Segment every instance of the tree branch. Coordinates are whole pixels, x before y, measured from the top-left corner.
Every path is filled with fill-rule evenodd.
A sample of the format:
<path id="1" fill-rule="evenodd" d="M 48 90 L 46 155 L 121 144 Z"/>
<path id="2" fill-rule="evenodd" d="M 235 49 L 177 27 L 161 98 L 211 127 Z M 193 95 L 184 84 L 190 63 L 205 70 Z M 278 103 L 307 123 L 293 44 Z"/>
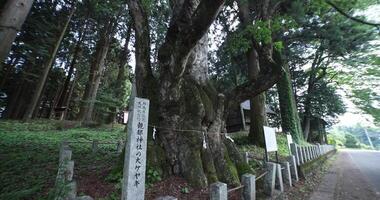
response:
<path id="1" fill-rule="evenodd" d="M 356 22 L 368 25 L 378 27 L 376 28 L 380 28 L 380 23 L 376 23 L 368 22 L 364 20 L 351 16 L 345 12 L 335 4 L 332 2 L 328 0 L 324 1 L 331 6 L 338 12 L 347 18 Z"/>
<path id="2" fill-rule="evenodd" d="M 187 8 L 192 4 L 185 0 L 181 13 L 178 17 L 172 18 L 173 21 L 168 30 L 165 42 L 161 47 L 158 55 L 161 68 L 165 73 L 168 69 L 174 78 L 177 79 L 183 75 L 188 55 L 194 47 L 204 35 L 218 14 L 221 7 L 224 3 L 224 0 L 202 0 L 192 14 L 190 9 Z M 170 66 L 175 66 L 174 68 Z"/>

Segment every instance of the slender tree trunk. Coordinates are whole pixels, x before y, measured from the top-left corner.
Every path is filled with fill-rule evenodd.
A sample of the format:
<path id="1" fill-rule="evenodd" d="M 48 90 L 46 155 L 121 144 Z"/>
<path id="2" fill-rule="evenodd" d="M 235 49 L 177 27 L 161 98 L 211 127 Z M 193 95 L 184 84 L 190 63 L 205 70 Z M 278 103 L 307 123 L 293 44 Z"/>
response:
<path id="1" fill-rule="evenodd" d="M 323 59 L 324 50 L 321 43 L 321 45 L 316 51 L 313 62 L 311 66 L 310 75 L 309 75 L 307 91 L 305 99 L 304 107 L 303 126 L 304 139 L 307 141 L 310 133 L 310 126 L 312 115 L 311 104 L 312 98 L 317 80 L 318 80 L 317 75 L 318 68 L 321 64 L 323 62 L 324 58 Z"/>
<path id="2" fill-rule="evenodd" d="M 289 132 L 292 136 L 293 140 L 298 143 L 298 142 L 303 141 L 302 129 L 298 112 L 295 101 L 290 72 L 289 67 L 286 63 L 283 67 L 285 70 L 285 72 L 279 81 L 277 85 L 278 92 L 279 96 L 279 100 L 281 116 L 281 124 L 283 132 Z"/>
<path id="3" fill-rule="evenodd" d="M 250 124 L 249 137 L 251 142 L 260 146 L 264 146 L 264 130 L 263 126 L 267 124 L 267 119 L 265 107 L 265 93 L 262 93 L 250 98 Z M 258 55 L 252 44 L 250 49 L 248 50 L 246 54 L 248 73 L 248 77 L 251 82 L 256 82 L 259 76 L 260 72 L 260 65 Z M 252 23 L 253 20 L 250 13 L 250 6 L 249 2 L 244 2 L 238 1 L 239 9 L 239 17 L 242 24 L 242 28 L 245 28 Z"/>
<path id="4" fill-rule="evenodd" d="M 75 46 L 73 56 L 70 65 L 67 77 L 66 78 L 63 86 L 59 95 L 58 102 L 57 100 L 56 104 L 53 109 L 53 116 L 55 116 L 56 110 L 56 109 L 59 110 L 59 118 L 62 118 L 64 112 L 66 111 L 67 107 L 65 107 L 65 101 L 67 98 L 70 88 L 70 83 L 74 73 L 76 63 L 80 54 L 81 49 L 81 45 L 83 37 L 83 28 L 86 26 L 82 26 L 81 30 L 79 32 L 79 38 Z"/>
<path id="5" fill-rule="evenodd" d="M 63 39 L 72 17 L 75 11 L 75 7 L 73 7 L 63 28 L 53 48 L 52 53 L 49 58 L 47 62 L 44 64 L 42 73 L 37 83 L 36 88 L 34 92 L 29 105 L 23 118 L 24 120 L 28 120 L 32 118 L 34 112 L 37 106 L 37 104 L 41 96 L 44 86 L 45 86 L 48 75 L 55 60 L 56 55 L 59 49 L 59 47 Z"/>
<path id="6" fill-rule="evenodd" d="M 255 144 L 260 146 L 264 146 L 264 130 L 263 126 L 267 124 L 267 119 L 265 107 L 265 99 L 266 101 L 265 93 L 262 93 L 250 99 L 250 124 L 249 137 L 251 142 Z M 247 57 L 248 73 L 250 81 L 254 82 L 256 81 L 260 71 L 259 62 L 257 55 L 257 53 L 254 49 L 250 49 L 247 53 Z"/>
<path id="7" fill-rule="evenodd" d="M 111 36 L 110 36 L 113 31 L 113 23 L 111 19 L 108 19 L 104 27 L 100 32 L 99 41 L 97 42 L 96 49 L 91 65 L 88 82 L 87 82 L 81 105 L 80 110 L 78 117 L 79 120 L 88 122 L 92 120 L 92 115 L 97 94 L 98 89 L 100 84 L 101 77 L 102 77 L 105 65 L 105 62 L 110 44 Z"/>
<path id="8" fill-rule="evenodd" d="M 120 99 L 125 98 L 125 84 L 128 78 L 128 74 L 127 69 L 130 56 L 129 48 L 131 32 L 132 30 L 132 24 L 130 23 L 126 34 L 124 47 L 119 56 L 120 61 L 117 79 L 116 82 L 117 83 L 116 88 L 116 99 Z M 117 113 L 120 108 L 121 107 L 114 106 L 110 108 L 111 112 L 108 117 L 107 122 L 107 123 L 111 123 L 114 122 Z"/>
<path id="9" fill-rule="evenodd" d="M 16 37 L 17 33 L 20 29 L 26 18 L 33 4 L 33 0 L 8 0 L 1 11 L 0 18 L 0 71 L 2 71 L 2 63 L 7 56 L 11 48 L 12 44 Z"/>
<path id="10" fill-rule="evenodd" d="M 76 75 L 72 82 L 67 96 L 66 97 L 63 104 L 66 108 L 62 114 L 61 114 L 59 119 L 62 120 L 66 119 L 67 116 L 67 112 L 68 113 L 70 109 L 69 108 L 72 95 L 76 84 L 77 78 L 77 77 Z"/>

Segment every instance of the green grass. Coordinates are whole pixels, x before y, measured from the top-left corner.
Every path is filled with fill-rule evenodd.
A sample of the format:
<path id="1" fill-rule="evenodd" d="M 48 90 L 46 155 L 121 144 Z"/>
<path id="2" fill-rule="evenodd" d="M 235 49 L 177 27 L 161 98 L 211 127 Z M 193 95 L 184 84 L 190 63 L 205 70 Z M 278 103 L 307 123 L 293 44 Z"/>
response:
<path id="1" fill-rule="evenodd" d="M 234 139 L 234 140 L 238 147 L 241 152 L 249 152 L 254 155 L 254 157 L 258 159 L 258 160 L 262 160 L 264 157 L 265 153 L 264 148 L 259 147 L 254 145 L 251 145 L 249 139 L 247 135 L 249 133 L 245 132 L 239 132 L 237 133 L 233 133 L 229 135 Z M 286 157 L 289 156 L 289 150 L 288 148 L 286 135 L 281 133 L 277 133 L 276 136 L 278 148 L 278 153 L 279 161 L 287 160 L 286 159 Z M 254 168 L 258 168 L 262 167 L 262 163 L 258 161 L 253 161 L 250 163 Z M 276 157 L 274 152 L 270 152 L 272 153 L 269 153 L 269 158 L 271 161 L 275 161 Z"/>
<path id="2" fill-rule="evenodd" d="M 64 140 L 76 142 L 85 142 L 95 140 L 111 142 L 116 142 L 126 136 L 121 126 L 111 129 L 107 127 L 94 129 L 86 128 L 74 128 L 66 130 L 62 130 L 66 125 L 55 121 L 34 121 L 30 123 L 23 123 L 12 121 L 0 121 L 0 200 L 33 199 L 48 199 L 48 194 L 54 185 L 58 164 L 58 154 L 60 142 Z M 78 176 L 88 173 L 89 171 L 93 172 L 95 176 L 103 170 L 109 169 L 117 162 L 116 145 L 109 145 L 103 144 L 99 145 L 99 151 L 94 155 L 91 150 L 91 144 L 70 144 L 73 151 L 73 159 L 75 162 L 75 169 L 74 174 Z"/>

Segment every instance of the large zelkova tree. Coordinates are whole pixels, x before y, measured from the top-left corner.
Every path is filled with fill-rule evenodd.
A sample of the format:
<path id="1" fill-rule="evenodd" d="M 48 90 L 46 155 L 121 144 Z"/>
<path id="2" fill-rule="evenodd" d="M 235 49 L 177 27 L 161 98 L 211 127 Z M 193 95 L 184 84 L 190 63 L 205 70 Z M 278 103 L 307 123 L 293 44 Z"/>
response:
<path id="1" fill-rule="evenodd" d="M 5 4 L 1 8 L 0 13 L 0 73 L 2 70 L 2 63 L 7 56 L 16 37 L 18 31 L 20 31 L 23 24 L 33 4 L 33 0 L 7 0 Z"/>
<path id="2" fill-rule="evenodd" d="M 247 81 L 233 88 L 225 94 L 219 94 L 212 86 L 208 77 L 207 52 L 207 31 L 221 9 L 224 1 L 210 1 L 206 0 L 198 1 L 187 0 L 170 2 L 171 16 L 166 33 L 165 39 L 158 49 L 157 66 L 157 74 L 153 72 L 152 65 L 150 59 L 149 10 L 151 5 L 147 2 L 141 2 L 129 0 L 128 4 L 134 23 L 136 39 L 136 83 L 138 96 L 150 98 L 153 105 L 158 105 L 158 109 L 153 106 L 150 113 L 158 113 L 157 119 L 150 117 L 150 123 L 157 126 L 158 134 L 157 145 L 150 148 L 163 148 L 160 158 L 165 160 L 164 172 L 170 174 L 183 175 L 192 185 L 205 186 L 209 183 L 219 180 L 235 185 L 239 183 L 239 175 L 250 170 L 248 166 L 244 163 L 239 152 L 231 141 L 225 138 L 223 133 L 225 122 L 224 110 L 234 103 L 243 101 L 259 94 L 274 85 L 281 75 L 281 66 L 275 62 L 272 56 L 273 48 L 267 48 L 257 42 L 255 43 L 261 66 L 266 66 L 255 81 Z"/>

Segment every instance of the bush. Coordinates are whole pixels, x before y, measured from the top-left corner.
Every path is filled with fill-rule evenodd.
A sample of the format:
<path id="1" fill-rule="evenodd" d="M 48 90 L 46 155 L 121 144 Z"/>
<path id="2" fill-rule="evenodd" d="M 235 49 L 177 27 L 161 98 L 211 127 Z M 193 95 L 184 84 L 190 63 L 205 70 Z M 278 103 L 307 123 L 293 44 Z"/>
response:
<path id="1" fill-rule="evenodd" d="M 346 142 L 345 141 L 345 146 L 349 148 L 360 148 L 359 142 L 358 142 L 357 138 L 350 134 L 346 134 L 345 136 Z"/>

